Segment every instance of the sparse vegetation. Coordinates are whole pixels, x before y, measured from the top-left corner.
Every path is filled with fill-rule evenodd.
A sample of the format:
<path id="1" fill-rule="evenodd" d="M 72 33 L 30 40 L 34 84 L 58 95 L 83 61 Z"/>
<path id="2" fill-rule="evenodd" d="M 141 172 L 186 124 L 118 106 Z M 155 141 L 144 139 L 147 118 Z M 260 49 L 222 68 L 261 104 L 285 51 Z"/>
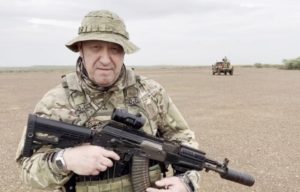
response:
<path id="1" fill-rule="evenodd" d="M 283 65 L 275 64 L 269 64 L 255 63 L 253 66 L 257 68 L 276 68 L 281 69 L 285 67 Z"/>
<path id="2" fill-rule="evenodd" d="M 36 66 L 26 67 L 0 67 L 0 73 L 18 73 L 37 72 L 46 72 L 46 73 L 58 71 L 63 72 L 74 72 L 75 70 L 75 66 L 40 66 L 34 65 Z M 210 68 L 210 66 L 192 66 L 186 65 L 188 66 L 180 65 L 156 65 L 154 66 L 125 66 L 137 69 L 141 69 L 154 68 L 164 69 L 181 68 L 179 69 L 198 68 Z"/>
<path id="3" fill-rule="evenodd" d="M 283 62 L 286 69 L 291 70 L 300 70 L 300 57 L 297 57 L 299 58 L 288 60 L 284 59 Z"/>
<path id="4" fill-rule="evenodd" d="M 252 65 L 243 65 L 240 67 L 245 68 L 252 68 L 254 66 Z"/>
<path id="5" fill-rule="evenodd" d="M 260 63 L 256 63 L 255 62 L 254 67 L 258 68 L 262 68 L 264 66 Z"/>
<path id="6" fill-rule="evenodd" d="M 34 66 L 32 67 L 14 67 L 0 68 L 0 73 L 20 73 L 37 72 L 45 72 L 47 73 L 57 71 L 66 72 L 70 72 L 75 71 L 74 67 L 64 67 L 54 66 L 50 67 L 46 66 L 47 67 L 38 66 Z"/>

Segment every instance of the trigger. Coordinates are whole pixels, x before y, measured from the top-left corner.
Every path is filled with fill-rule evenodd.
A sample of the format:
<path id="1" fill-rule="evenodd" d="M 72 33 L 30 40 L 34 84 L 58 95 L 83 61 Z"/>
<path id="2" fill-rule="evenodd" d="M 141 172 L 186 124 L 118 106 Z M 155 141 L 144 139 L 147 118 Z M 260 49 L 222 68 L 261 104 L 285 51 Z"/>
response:
<path id="1" fill-rule="evenodd" d="M 130 161 L 130 160 L 132 156 L 133 155 L 125 154 L 124 161 L 126 162 Z"/>
<path id="2" fill-rule="evenodd" d="M 120 159 L 121 160 L 117 161 L 117 163 L 122 164 L 126 163 L 126 162 L 130 161 L 132 155 L 127 154 L 117 153 L 119 155 Z"/>

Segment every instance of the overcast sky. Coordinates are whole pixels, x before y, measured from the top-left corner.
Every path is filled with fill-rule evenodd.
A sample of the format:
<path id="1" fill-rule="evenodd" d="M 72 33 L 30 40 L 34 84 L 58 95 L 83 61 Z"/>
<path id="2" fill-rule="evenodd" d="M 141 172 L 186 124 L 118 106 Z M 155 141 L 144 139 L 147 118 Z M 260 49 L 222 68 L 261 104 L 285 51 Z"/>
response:
<path id="1" fill-rule="evenodd" d="M 112 0 L 0 0 L 0 22 L 2 26 L 0 31 L 1 57 L 0 67 L 42 65 L 74 65 L 78 55 L 70 51 L 65 47 L 65 43 L 77 36 L 77 32 L 83 18 L 88 12 L 96 10 L 109 10 L 115 12 L 124 20 L 132 42 L 142 49 L 138 53 L 125 56 L 125 64 L 130 65 L 210 65 L 227 55 L 233 64 L 253 64 L 257 62 L 273 64 L 281 64 L 283 59 L 292 59 L 300 56 L 300 0 L 254 0 L 250 1 L 234 0 Z"/>

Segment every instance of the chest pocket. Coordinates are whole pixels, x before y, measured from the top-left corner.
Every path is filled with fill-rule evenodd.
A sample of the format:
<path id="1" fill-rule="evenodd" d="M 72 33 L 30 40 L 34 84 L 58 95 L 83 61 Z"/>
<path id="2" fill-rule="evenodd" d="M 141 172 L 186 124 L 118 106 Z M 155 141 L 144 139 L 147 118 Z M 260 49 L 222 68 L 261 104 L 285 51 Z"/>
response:
<path id="1" fill-rule="evenodd" d="M 158 127 L 161 121 L 160 115 L 160 111 L 158 105 L 158 101 L 156 97 L 159 92 L 158 88 L 154 87 L 152 88 L 140 81 L 140 79 L 137 75 L 136 80 L 137 78 L 137 83 L 133 86 L 128 87 L 127 90 L 127 99 L 132 101 L 134 102 L 128 102 L 128 109 L 130 113 L 135 114 L 139 113 L 146 119 L 146 123 L 143 127 L 144 132 L 151 135 L 156 135 Z M 134 94 L 131 93 L 136 93 Z"/>
<path id="2" fill-rule="evenodd" d="M 86 96 L 83 92 L 82 89 L 77 82 L 76 73 L 72 73 L 62 76 L 62 85 L 66 92 L 70 105 L 74 108 L 75 112 L 75 114 L 79 117 L 72 123 L 80 126 L 84 126 L 85 123 L 91 116 L 95 111 L 95 108 L 91 105 Z"/>

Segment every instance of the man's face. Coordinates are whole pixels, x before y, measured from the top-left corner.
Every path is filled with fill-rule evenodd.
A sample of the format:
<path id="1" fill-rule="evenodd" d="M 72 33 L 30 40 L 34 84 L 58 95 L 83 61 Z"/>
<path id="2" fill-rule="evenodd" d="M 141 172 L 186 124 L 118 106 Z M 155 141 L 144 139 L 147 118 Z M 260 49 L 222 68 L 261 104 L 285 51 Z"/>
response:
<path id="1" fill-rule="evenodd" d="M 84 59 L 84 65 L 87 71 L 89 79 L 99 86 L 103 87 L 107 87 L 113 84 L 117 79 L 121 71 L 124 59 L 125 52 L 121 46 L 117 44 L 109 42 L 103 41 L 92 40 L 88 41 L 80 42 L 78 45 L 80 52 L 81 57 Z"/>

